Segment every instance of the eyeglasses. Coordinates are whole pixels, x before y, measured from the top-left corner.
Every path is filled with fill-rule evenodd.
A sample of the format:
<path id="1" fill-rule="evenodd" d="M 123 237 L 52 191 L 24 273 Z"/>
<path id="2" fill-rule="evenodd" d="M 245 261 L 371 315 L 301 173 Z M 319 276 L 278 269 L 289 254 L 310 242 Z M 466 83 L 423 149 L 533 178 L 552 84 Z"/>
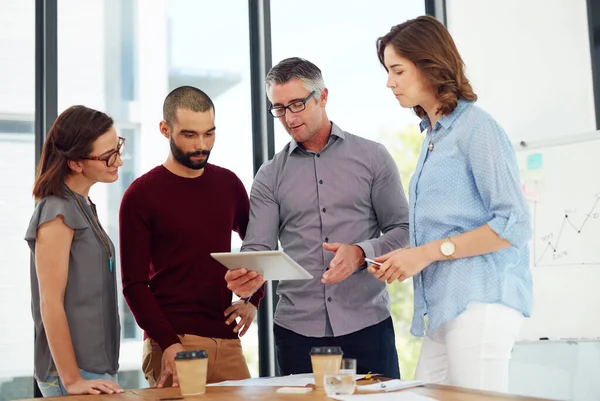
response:
<path id="1" fill-rule="evenodd" d="M 81 158 L 87 160 L 93 160 L 104 161 L 107 167 L 111 167 L 117 160 L 117 156 L 122 156 L 124 151 L 125 138 L 119 137 L 117 148 L 104 156 L 91 156 Z"/>
<path id="2" fill-rule="evenodd" d="M 286 113 L 286 109 L 293 113 L 297 113 L 303 111 L 306 107 L 306 103 L 309 99 L 315 95 L 316 91 L 312 91 L 305 99 L 293 102 L 287 106 L 271 106 L 269 109 L 270 114 L 274 117 L 277 118 L 283 117 Z"/>

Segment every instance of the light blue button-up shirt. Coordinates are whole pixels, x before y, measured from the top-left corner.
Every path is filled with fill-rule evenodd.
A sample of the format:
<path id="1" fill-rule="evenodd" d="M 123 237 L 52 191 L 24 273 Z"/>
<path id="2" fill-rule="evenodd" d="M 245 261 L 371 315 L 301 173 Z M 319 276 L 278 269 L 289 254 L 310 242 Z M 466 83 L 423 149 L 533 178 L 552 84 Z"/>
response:
<path id="1" fill-rule="evenodd" d="M 505 132 L 493 118 L 471 102 L 460 100 L 455 110 L 449 115 L 441 117 L 432 131 L 428 117 L 423 118 L 420 126 L 422 131 L 427 130 L 416 169 L 409 188 L 409 203 L 410 243 L 412 247 L 423 245 L 429 242 L 454 236 L 469 231 L 486 224 L 501 237 L 513 244 L 509 248 L 486 255 L 434 262 L 413 278 L 415 305 L 411 333 L 419 337 L 425 334 L 424 316 L 428 315 L 428 329 L 432 332 L 464 311 L 470 302 L 500 303 L 517 310 L 530 317 L 532 309 L 532 280 L 530 272 L 528 243 L 532 233 L 528 206 L 522 193 L 514 150 Z"/>

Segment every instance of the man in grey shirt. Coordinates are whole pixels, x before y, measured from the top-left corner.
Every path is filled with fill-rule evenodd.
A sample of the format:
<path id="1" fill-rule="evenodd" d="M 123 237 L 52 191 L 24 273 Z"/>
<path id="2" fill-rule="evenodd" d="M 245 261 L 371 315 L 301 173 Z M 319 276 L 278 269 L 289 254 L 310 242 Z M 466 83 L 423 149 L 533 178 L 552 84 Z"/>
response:
<path id="1" fill-rule="evenodd" d="M 277 249 L 279 240 L 284 251 L 314 276 L 311 280 L 280 281 L 277 290 L 280 299 L 276 309 L 274 330 L 279 370 L 284 375 L 311 372 L 309 352 L 312 346 L 341 346 L 345 357 L 356 358 L 358 373 L 376 372 L 392 378 L 400 378 L 389 299 L 385 283 L 376 279 L 365 270 L 365 257 L 372 258 L 405 246 L 408 242 L 408 207 L 396 165 L 383 145 L 345 132 L 329 120 L 325 108 L 329 96 L 319 68 L 309 61 L 298 58 L 288 58 L 275 65 L 266 77 L 267 94 L 272 104 L 270 114 L 279 119 L 292 139 L 272 160 L 265 163 L 256 175 L 250 194 L 251 216 L 242 251 L 260 251 Z M 261 275 L 241 269 L 227 272 L 228 287 L 240 297 L 249 297 L 263 282 Z M 368 101 L 359 95 L 352 101 Z"/>

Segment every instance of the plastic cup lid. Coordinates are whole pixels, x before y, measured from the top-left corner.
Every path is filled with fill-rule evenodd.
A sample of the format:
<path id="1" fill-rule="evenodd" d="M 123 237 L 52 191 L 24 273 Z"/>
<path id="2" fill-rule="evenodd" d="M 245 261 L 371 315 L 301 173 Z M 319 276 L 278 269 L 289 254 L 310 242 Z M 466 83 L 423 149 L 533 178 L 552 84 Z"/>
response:
<path id="1" fill-rule="evenodd" d="M 340 347 L 336 346 L 327 346 L 323 347 L 313 347 L 310 352 L 310 355 L 343 355 L 342 349 Z"/>
<path id="2" fill-rule="evenodd" d="M 199 359 L 208 358 L 208 356 L 205 350 L 194 350 L 190 351 L 185 351 L 177 353 L 175 357 L 175 360 L 180 360 Z"/>

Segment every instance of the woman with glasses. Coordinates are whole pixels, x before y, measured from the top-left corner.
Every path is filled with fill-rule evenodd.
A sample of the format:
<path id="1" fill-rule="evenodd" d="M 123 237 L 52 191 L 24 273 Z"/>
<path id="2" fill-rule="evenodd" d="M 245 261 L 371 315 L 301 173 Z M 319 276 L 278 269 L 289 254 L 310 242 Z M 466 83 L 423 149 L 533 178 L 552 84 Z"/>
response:
<path id="1" fill-rule="evenodd" d="M 426 132 L 419 159 L 409 189 L 410 248 L 397 250 L 375 259 L 383 266 L 370 265 L 369 272 L 388 283 L 413 277 L 415 311 L 411 331 L 415 336 L 425 335 L 415 377 L 427 381 L 504 392 L 508 390 L 509 363 L 512 349 L 523 321 L 532 312 L 532 280 L 530 272 L 528 243 L 531 233 L 529 209 L 522 193 L 514 150 L 505 132 L 491 116 L 474 104 L 477 98 L 464 72 L 464 65 L 453 40 L 445 27 L 433 17 L 420 17 L 396 26 L 377 41 L 378 56 L 388 75 L 387 84 L 402 107 L 411 107 L 421 119 L 421 130 Z M 429 322 L 425 328 L 425 314 Z"/>
<path id="2" fill-rule="evenodd" d="M 35 327 L 34 373 L 43 396 L 57 396 L 71 394 L 94 394 L 123 392 L 116 382 L 120 341 L 120 329 L 115 271 L 115 250 L 112 242 L 100 222 L 94 205 L 88 196 L 90 188 L 98 182 L 109 183 L 117 181 L 125 139 L 118 137 L 111 118 L 104 113 L 82 106 L 73 106 L 64 111 L 55 121 L 46 138 L 43 148 L 33 191 L 37 204 L 32 216 L 25 238 L 31 250 L 31 276 L 32 310 Z"/>

